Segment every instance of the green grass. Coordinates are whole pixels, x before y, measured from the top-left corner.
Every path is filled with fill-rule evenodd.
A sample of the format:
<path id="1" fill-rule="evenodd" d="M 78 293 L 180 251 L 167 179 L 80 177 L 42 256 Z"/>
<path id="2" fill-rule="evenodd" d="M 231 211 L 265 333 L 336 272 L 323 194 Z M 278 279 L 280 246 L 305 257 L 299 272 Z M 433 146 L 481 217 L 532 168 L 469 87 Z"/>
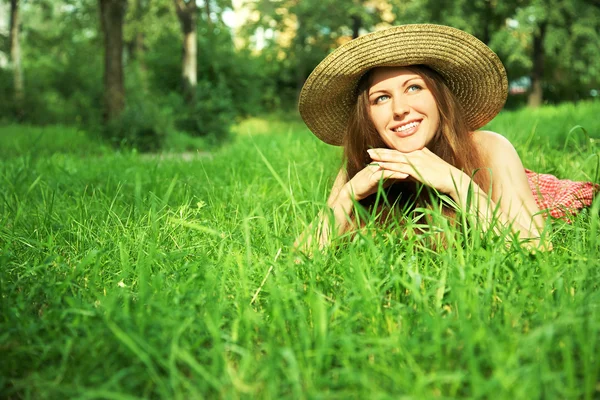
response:
<path id="1" fill-rule="evenodd" d="M 235 141 L 209 154 L 200 153 L 191 157 L 160 157 L 110 152 L 68 128 L 33 128 L 13 126 L 0 128 L 0 143 L 12 143 L 9 155 L 4 145 L 0 170 L 0 398 L 180 398 L 492 398 L 497 399 L 572 398 L 594 399 L 600 397 L 600 200 L 576 217 L 571 225 L 554 223 L 554 252 L 532 255 L 516 246 L 507 249 L 501 241 L 448 230 L 449 239 L 457 241 L 435 253 L 424 248 L 420 239 L 382 230 L 360 235 L 334 249 L 307 258 L 293 252 L 290 245 L 322 206 L 340 161 L 340 150 L 320 143 L 298 122 L 253 119 L 235 128 Z M 527 167 L 565 177 L 598 181 L 600 103 L 584 103 L 501 114 L 489 127 L 510 137 Z"/>

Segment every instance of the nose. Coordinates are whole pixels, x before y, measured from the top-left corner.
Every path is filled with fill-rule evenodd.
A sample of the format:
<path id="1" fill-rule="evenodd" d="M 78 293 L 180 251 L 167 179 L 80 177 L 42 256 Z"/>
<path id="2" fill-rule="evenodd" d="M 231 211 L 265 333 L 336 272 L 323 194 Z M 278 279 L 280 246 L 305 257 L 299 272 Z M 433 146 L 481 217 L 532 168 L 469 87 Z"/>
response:
<path id="1" fill-rule="evenodd" d="M 394 96 L 392 104 L 394 116 L 397 117 L 401 117 L 409 113 L 409 105 L 404 96 Z"/>

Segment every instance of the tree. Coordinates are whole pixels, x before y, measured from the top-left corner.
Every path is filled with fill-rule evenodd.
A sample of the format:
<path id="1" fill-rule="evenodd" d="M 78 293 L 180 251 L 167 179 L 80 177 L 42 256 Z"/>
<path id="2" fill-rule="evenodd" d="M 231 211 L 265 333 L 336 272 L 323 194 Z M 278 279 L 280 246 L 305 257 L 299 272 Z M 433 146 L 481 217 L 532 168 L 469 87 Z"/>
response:
<path id="1" fill-rule="evenodd" d="M 125 94 L 123 64 L 123 26 L 125 14 L 127 6 L 127 0 L 99 0 L 100 9 L 101 27 L 104 39 L 104 111 L 103 116 L 105 122 L 111 121 L 120 116 L 125 107 Z"/>
<path id="2" fill-rule="evenodd" d="M 347 21 L 352 33 L 351 35 L 352 39 L 359 37 L 362 29 L 370 29 L 377 24 L 384 21 L 383 15 L 385 11 L 391 8 L 387 2 L 379 0 L 352 0 L 352 2 L 345 5 L 347 8 L 346 16 L 351 20 Z"/>
<path id="3" fill-rule="evenodd" d="M 22 118 L 24 114 L 23 104 L 24 98 L 24 90 L 23 73 L 21 59 L 21 48 L 19 35 L 20 33 L 20 23 L 19 0 L 10 0 L 10 30 L 9 34 L 10 38 L 10 59 L 13 72 L 14 95 L 14 99 L 17 118 Z"/>
<path id="4" fill-rule="evenodd" d="M 197 6 L 194 0 L 173 0 L 175 5 L 178 18 L 180 22 L 181 28 L 183 35 L 182 70 L 182 79 L 184 98 L 188 104 L 193 103 L 197 84 Z"/>
<path id="5" fill-rule="evenodd" d="M 335 0 L 260 0 L 251 3 L 254 19 L 246 26 L 246 35 L 250 36 L 259 29 L 274 32 L 270 46 L 278 49 L 280 61 L 289 71 L 282 71 L 281 75 L 288 75 L 292 78 L 286 84 L 294 85 L 297 96 L 309 73 L 328 52 L 342 43 L 358 35 L 363 28 L 369 30 L 378 22 L 382 21 L 380 6 L 381 2 L 373 0 L 354 0 L 346 2 L 342 2 Z"/>
<path id="6" fill-rule="evenodd" d="M 600 81 L 600 70 L 596 67 L 600 61 L 600 56 L 598 44 L 600 40 L 600 9 L 594 2 L 587 0 L 572 0 L 567 2 L 560 0 L 532 0 L 527 7 L 520 8 L 514 16 L 518 26 L 516 30 L 528 35 L 523 49 L 530 58 L 529 73 L 531 81 L 531 89 L 528 95 L 528 105 L 535 108 L 548 99 L 552 101 L 574 100 L 589 97 L 590 89 L 595 89 Z"/>
<path id="7" fill-rule="evenodd" d="M 517 8 L 525 0 L 505 0 L 501 1 L 491 0 L 457 0 L 453 1 L 437 0 L 393 0 L 391 4 L 397 20 L 406 23 L 432 23 L 452 26 L 472 34 L 489 46 L 495 33 L 503 29 L 506 23 L 506 19 L 514 15 Z"/>
<path id="8" fill-rule="evenodd" d="M 531 90 L 528 97 L 528 106 L 534 108 L 541 106 L 543 102 L 543 90 L 542 85 L 544 73 L 545 54 L 544 49 L 544 41 L 548 24 L 548 20 L 545 20 L 540 22 L 533 36 L 532 56 L 532 68 L 530 77 L 531 79 Z"/>

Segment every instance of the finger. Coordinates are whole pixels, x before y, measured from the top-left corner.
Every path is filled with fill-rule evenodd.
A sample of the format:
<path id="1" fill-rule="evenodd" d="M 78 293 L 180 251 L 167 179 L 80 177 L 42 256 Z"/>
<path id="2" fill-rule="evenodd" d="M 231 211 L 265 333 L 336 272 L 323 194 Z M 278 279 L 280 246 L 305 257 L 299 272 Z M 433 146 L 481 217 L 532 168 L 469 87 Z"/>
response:
<path id="1" fill-rule="evenodd" d="M 368 175 L 373 176 L 378 174 L 383 170 L 379 164 L 369 164 L 363 169 Z"/>
<path id="2" fill-rule="evenodd" d="M 382 170 L 372 173 L 370 178 L 373 185 L 383 180 L 384 181 L 391 179 L 396 179 L 400 180 L 405 179 L 410 175 L 404 173 L 395 171 L 387 170 Z"/>
<path id="3" fill-rule="evenodd" d="M 385 170 L 399 172 L 403 173 L 408 174 L 414 173 L 415 169 L 412 165 L 407 163 L 401 162 L 380 162 L 379 164 L 381 169 Z"/>
<path id="4" fill-rule="evenodd" d="M 410 153 L 403 153 L 396 150 L 384 149 L 369 149 L 368 151 L 369 155 L 374 162 L 379 164 L 381 162 L 398 162 L 411 163 L 411 158 L 415 158 L 416 154 Z"/>
<path id="5" fill-rule="evenodd" d="M 368 149 L 367 152 L 375 154 L 379 154 L 383 155 L 393 153 L 399 153 L 399 151 L 394 149 L 384 148 L 371 148 L 373 149 Z"/>
<path id="6" fill-rule="evenodd" d="M 398 174 L 404 179 L 410 178 L 423 183 L 427 184 L 427 180 L 419 171 L 414 165 L 405 164 L 401 163 L 393 163 L 381 162 L 380 165 L 384 172 L 388 173 Z"/>
<path id="7" fill-rule="evenodd" d="M 373 171 L 373 172 L 376 171 L 381 170 L 380 166 L 378 162 L 373 162 L 371 163 L 366 165 L 364 169 L 366 170 Z"/>
<path id="8" fill-rule="evenodd" d="M 368 153 L 372 160 L 376 161 L 379 160 L 385 160 L 395 156 L 398 152 L 395 150 L 377 148 L 375 149 L 371 149 L 367 150 Z"/>
<path id="9" fill-rule="evenodd" d="M 409 177 L 409 174 L 404 173 L 400 172 L 387 170 L 383 170 L 382 172 L 381 179 L 387 180 L 392 179 L 404 180 L 405 179 Z"/>
<path id="10" fill-rule="evenodd" d="M 374 165 L 372 164 L 364 168 L 363 171 L 365 171 L 367 178 L 373 183 L 375 183 L 381 179 L 382 178 L 380 178 L 383 172 L 383 169 L 377 164 Z"/>

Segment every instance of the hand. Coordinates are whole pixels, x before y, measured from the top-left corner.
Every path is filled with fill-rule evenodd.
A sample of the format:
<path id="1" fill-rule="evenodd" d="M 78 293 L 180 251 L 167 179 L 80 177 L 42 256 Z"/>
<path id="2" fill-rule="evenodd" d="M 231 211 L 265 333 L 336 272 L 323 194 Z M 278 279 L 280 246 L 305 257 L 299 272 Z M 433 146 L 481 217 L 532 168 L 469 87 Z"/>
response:
<path id="1" fill-rule="evenodd" d="M 448 163 L 426 148 L 408 153 L 400 152 L 396 150 L 378 148 L 368 150 L 371 159 L 387 172 L 393 172 L 405 174 L 416 180 L 441 192 L 449 195 L 456 200 L 459 191 L 464 183 L 469 182 L 469 178 L 465 173 Z"/>
<path id="2" fill-rule="evenodd" d="M 400 172 L 389 169 L 385 169 L 376 163 L 373 163 L 368 165 L 357 173 L 351 180 L 346 183 L 343 189 L 352 198 L 356 200 L 361 200 L 376 192 L 378 188 L 380 181 L 384 179 L 384 187 L 390 185 L 395 180 L 403 180 L 410 176 L 406 173 Z"/>

